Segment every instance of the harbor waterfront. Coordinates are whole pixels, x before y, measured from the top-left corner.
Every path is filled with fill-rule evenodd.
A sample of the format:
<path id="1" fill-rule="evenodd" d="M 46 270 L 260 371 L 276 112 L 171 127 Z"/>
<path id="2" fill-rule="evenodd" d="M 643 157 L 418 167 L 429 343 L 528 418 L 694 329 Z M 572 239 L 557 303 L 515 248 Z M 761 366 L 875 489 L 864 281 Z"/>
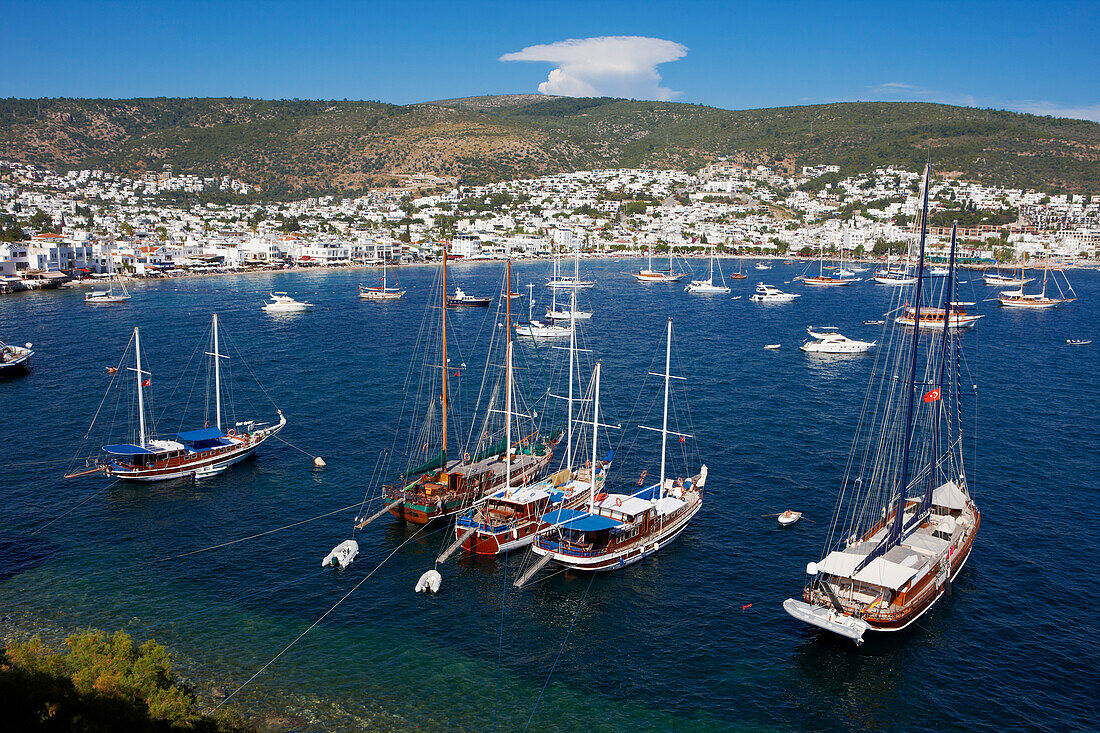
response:
<path id="1" fill-rule="evenodd" d="M 177 653 L 177 668 L 210 706 L 254 677 L 229 703 L 274 728 L 301 730 L 518 730 L 794 730 L 1089 729 L 1100 676 L 1093 663 L 1097 626 L 1091 608 L 1098 509 L 1095 449 L 1100 433 L 1096 346 L 1065 343 L 1097 336 L 1100 272 L 1075 270 L 1076 303 L 1040 312 L 999 307 L 978 272 L 960 271 L 959 296 L 984 318 L 959 335 L 976 388 L 977 427 L 967 457 L 969 488 L 982 508 L 982 530 L 949 595 L 905 633 L 869 637 L 862 647 L 797 623 L 782 610 L 783 600 L 802 591 L 807 558 L 822 558 L 843 469 L 876 355 L 820 356 L 799 351 L 808 326 L 835 326 L 850 338 L 880 342 L 893 288 L 868 281 L 837 289 L 804 287 L 796 279 L 807 263 L 782 264 L 730 281 L 731 294 L 699 298 L 679 284 L 641 284 L 628 274 L 647 265 L 642 259 L 582 260 L 580 276 L 597 283 L 577 298 L 594 316 L 577 327 L 603 368 L 602 419 L 624 427 L 607 487 L 629 492 L 653 455 L 653 436 L 638 436 L 632 415 L 641 376 L 663 361 L 665 319 L 672 317 L 693 420 L 694 448 L 709 465 L 703 508 L 677 540 L 659 553 L 612 574 L 546 574 L 518 591 L 511 584 L 523 567 L 519 554 L 459 557 L 445 566 L 439 594 L 413 594 L 413 585 L 453 536 L 454 525 L 409 526 L 386 517 L 357 535 L 361 556 L 346 570 L 318 569 L 318 560 L 348 536 L 379 461 L 392 449 L 394 425 L 437 267 L 401 268 L 402 299 L 375 303 L 358 298 L 361 270 L 294 271 L 131 282 L 128 303 L 89 309 L 80 289 L 16 293 L 0 300 L 0 337 L 14 345 L 33 341 L 35 356 L 28 374 L 0 380 L 5 489 L 0 504 L 0 635 L 21 639 L 38 632 L 52 642 L 80 627 L 125 628 L 138 641 L 154 637 Z M 164 432 L 174 432 L 184 416 L 176 409 L 191 387 L 188 359 L 216 314 L 260 385 L 242 384 L 233 397 L 240 405 L 268 397 L 284 411 L 288 425 L 251 459 L 205 480 L 136 485 L 97 477 L 63 480 L 134 327 L 139 327 L 153 410 Z M 476 395 L 484 360 L 483 339 L 498 317 L 495 308 L 451 310 L 458 392 Z M 503 263 L 453 263 L 448 277 L 469 293 L 499 296 Z M 515 288 L 534 282 L 535 313 L 551 303 L 548 262 L 514 263 Z M 304 312 L 272 314 L 261 310 L 271 291 L 314 304 Z M 750 302 L 758 281 L 802 296 L 784 304 Z M 785 529 L 763 514 L 802 511 L 805 520 Z M 345 600 L 293 646 L 292 642 L 348 592 Z"/>

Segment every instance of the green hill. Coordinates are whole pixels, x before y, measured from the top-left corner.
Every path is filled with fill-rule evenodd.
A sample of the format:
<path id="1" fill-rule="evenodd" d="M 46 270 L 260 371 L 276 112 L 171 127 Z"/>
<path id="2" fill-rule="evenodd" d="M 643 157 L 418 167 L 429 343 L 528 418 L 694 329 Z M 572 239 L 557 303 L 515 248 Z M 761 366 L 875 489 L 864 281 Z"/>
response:
<path id="1" fill-rule="evenodd" d="M 1100 192 L 1100 123 L 934 104 L 862 102 L 733 111 L 691 104 L 527 95 L 508 95 L 450 100 L 403 106 L 372 102 L 176 99 L 88 100 L 84 99 L 0 100 L 0 158 L 61 169 L 98 168 L 133 174 L 171 164 L 176 171 L 209 176 L 229 175 L 262 186 L 265 196 L 360 190 L 389 184 L 404 175 L 425 172 L 473 183 L 590 168 L 623 167 L 675 167 L 693 170 L 724 155 L 746 162 L 786 161 L 796 165 L 839 164 L 846 175 L 894 163 L 916 171 L 930 155 L 939 171 L 986 183 L 1055 191 Z"/>

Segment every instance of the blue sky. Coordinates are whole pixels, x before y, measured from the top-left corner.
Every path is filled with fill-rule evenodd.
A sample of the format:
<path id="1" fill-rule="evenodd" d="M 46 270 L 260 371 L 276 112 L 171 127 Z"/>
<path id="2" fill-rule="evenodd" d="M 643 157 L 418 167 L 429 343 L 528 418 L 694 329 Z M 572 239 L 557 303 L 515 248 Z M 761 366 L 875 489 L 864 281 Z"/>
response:
<path id="1" fill-rule="evenodd" d="M 536 92 L 540 87 L 564 93 L 630 94 L 738 109 L 851 100 L 928 100 L 1100 120 L 1100 2 L 821 3 L 713 2 L 460 2 L 239 2 L 107 3 L 0 0 L 3 34 L 0 44 L 0 97 L 244 96 L 265 98 L 370 99 L 401 103 L 485 94 Z M 641 36 L 637 41 L 561 46 L 562 40 Z"/>

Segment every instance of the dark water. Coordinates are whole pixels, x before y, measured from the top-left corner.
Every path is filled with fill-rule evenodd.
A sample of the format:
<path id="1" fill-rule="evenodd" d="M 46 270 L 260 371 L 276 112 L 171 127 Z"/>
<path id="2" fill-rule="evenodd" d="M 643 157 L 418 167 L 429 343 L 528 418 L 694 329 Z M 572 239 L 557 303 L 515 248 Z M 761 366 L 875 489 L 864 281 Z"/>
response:
<path id="1" fill-rule="evenodd" d="M 973 555 L 949 597 L 909 632 L 856 647 L 793 622 L 780 608 L 783 598 L 800 593 L 806 561 L 818 559 L 873 358 L 813 361 L 797 350 L 806 325 L 836 325 L 852 337 L 877 337 L 878 329 L 860 323 L 883 313 L 889 288 L 865 283 L 836 292 L 785 286 L 797 268 L 783 265 L 732 285 L 741 298 L 687 295 L 680 286 L 640 286 L 621 274 L 636 263 L 618 261 L 586 265 L 600 285 L 585 296 L 596 311 L 584 340 L 603 360 L 608 419 L 626 421 L 651 358 L 660 351 L 665 316 L 673 316 L 700 457 L 711 467 L 704 508 L 681 539 L 644 563 L 594 578 L 561 574 L 517 592 L 510 586 L 521 559 L 462 559 L 447 566 L 439 596 L 414 595 L 411 588 L 441 548 L 444 533 L 420 534 L 367 577 L 413 530 L 383 519 L 359 536 L 363 556 L 345 572 L 321 571 L 319 559 L 350 532 L 356 509 L 210 552 L 176 555 L 282 526 L 354 503 L 362 497 L 400 405 L 407 367 L 434 272 L 426 267 L 399 272 L 410 295 L 398 304 L 360 303 L 354 293 L 363 272 L 299 273 L 201 279 L 137 286 L 128 306 L 88 308 L 79 292 L 34 293 L 0 298 L 0 337 L 38 349 L 32 374 L 0 383 L 4 491 L 0 500 L 0 627 L 7 633 L 65 633 L 81 626 L 124 627 L 140 638 L 152 636 L 178 650 L 178 665 L 204 696 L 212 683 L 234 689 L 267 663 L 359 583 L 359 588 L 232 699 L 248 713 L 287 715 L 299 729 L 522 730 L 532 713 L 531 730 L 911 730 L 1093 727 L 1097 669 L 1097 458 L 1099 345 L 1068 347 L 1066 338 L 1097 338 L 1100 275 L 1072 273 L 1081 300 L 1057 311 L 1020 313 L 980 303 L 985 319 L 963 337 L 979 387 L 976 461 L 968 477 L 984 518 Z M 192 384 L 168 398 L 216 309 L 228 334 L 291 422 L 282 436 L 330 463 L 316 472 L 307 456 L 282 442 L 268 442 L 256 458 L 210 480 L 150 486 L 111 485 L 101 478 L 60 479 L 107 387 L 104 365 L 117 363 L 134 325 L 139 325 L 154 385 L 150 392 L 168 433 Z M 276 319 L 258 309 L 268 287 L 315 301 L 315 312 Z M 454 276 L 470 292 L 500 293 L 500 264 L 455 266 Z M 746 300 L 758 276 L 805 296 L 788 306 L 761 307 Z M 620 456 L 620 480 L 633 483 L 638 465 L 655 469 L 652 451 L 636 447 L 632 431 Z M 817 520 L 781 532 L 767 515 L 789 507 Z M 239 416 L 249 401 L 268 419 L 273 411 L 263 395 L 242 385 L 234 398 Z M 455 316 L 459 334 L 484 335 L 486 313 Z M 516 283 L 543 280 L 546 265 L 516 265 Z M 992 294 L 972 273 L 962 292 L 980 300 Z"/>

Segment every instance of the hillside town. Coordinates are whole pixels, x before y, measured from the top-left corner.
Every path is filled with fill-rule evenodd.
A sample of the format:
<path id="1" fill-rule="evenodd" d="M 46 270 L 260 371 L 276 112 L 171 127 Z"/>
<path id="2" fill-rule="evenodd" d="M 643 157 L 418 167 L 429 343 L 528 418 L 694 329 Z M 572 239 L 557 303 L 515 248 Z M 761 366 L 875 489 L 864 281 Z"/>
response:
<path id="1" fill-rule="evenodd" d="M 390 189 L 347 198 L 329 196 L 284 202 L 254 202 L 256 187 L 230 178 L 204 178 L 165 170 L 132 178 L 99 170 L 52 171 L 36 166 L 0 161 L 0 292 L 43 287 L 115 273 L 129 277 L 152 278 L 230 271 L 407 263 L 438 258 L 445 240 L 453 257 L 462 259 L 537 258 L 574 247 L 591 256 L 637 255 L 646 251 L 701 255 L 713 246 L 719 254 L 792 257 L 901 258 L 915 240 L 920 201 L 920 173 L 888 167 L 843 179 L 837 166 L 745 165 L 728 160 L 715 162 L 694 174 L 673 170 L 593 170 L 478 186 Z M 933 253 L 947 244 L 952 220 L 958 222 L 963 262 L 980 265 L 1051 258 L 1061 266 L 1088 266 L 1100 259 L 1100 201 L 1093 197 L 998 188 L 941 176 L 931 189 L 930 242 Z"/>

